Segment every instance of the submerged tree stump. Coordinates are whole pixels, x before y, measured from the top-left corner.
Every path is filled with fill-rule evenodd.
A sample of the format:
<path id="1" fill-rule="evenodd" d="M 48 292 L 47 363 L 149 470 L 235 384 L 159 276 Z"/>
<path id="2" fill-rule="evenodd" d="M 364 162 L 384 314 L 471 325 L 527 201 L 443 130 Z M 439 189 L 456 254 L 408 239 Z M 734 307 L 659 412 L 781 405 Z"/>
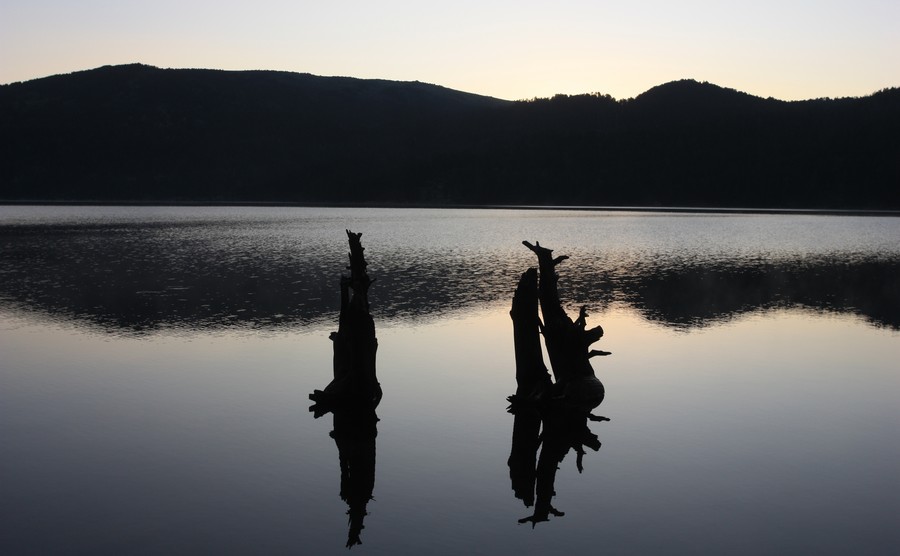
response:
<path id="1" fill-rule="evenodd" d="M 319 415 L 323 414 L 336 404 L 349 403 L 356 405 L 362 403 L 376 408 L 383 394 L 376 373 L 376 361 L 377 343 L 374 321 L 369 312 L 368 291 L 374 280 L 369 277 L 366 269 L 367 265 L 360 239 L 362 234 L 346 230 L 350 247 L 349 258 L 350 276 L 341 276 L 340 284 L 341 300 L 338 331 L 330 335 L 334 348 L 333 367 L 334 374 L 332 382 L 322 390 L 315 390 L 309 398 L 317 403 L 310 409 Z"/>
<path id="2" fill-rule="evenodd" d="M 523 240 L 524 245 L 537 255 L 540 275 L 537 294 L 543 319 L 542 332 L 555 381 L 554 396 L 563 396 L 567 403 L 580 408 L 588 412 L 601 403 L 605 395 L 604 387 L 597 378 L 589 360 L 595 356 L 609 354 L 603 351 L 591 350 L 590 346 L 603 336 L 602 326 L 586 329 L 586 308 L 582 307 L 578 318 L 574 321 L 568 316 L 562 306 L 558 292 L 556 266 L 569 258 L 565 256 L 552 257 L 553 251 L 541 246 L 538 241 L 534 244 Z M 536 310 L 534 316 L 518 315 L 524 321 L 517 324 L 514 315 L 514 328 L 527 325 L 530 320 L 537 320 Z M 534 291 L 528 286 L 525 292 Z M 535 304 L 528 304 L 529 310 Z"/>
<path id="3" fill-rule="evenodd" d="M 590 411 L 603 401 L 605 391 L 588 360 L 593 356 L 609 354 L 589 347 L 603 336 L 602 327 L 586 328 L 587 309 L 582 307 L 578 317 L 574 322 L 562 307 L 557 286 L 558 278 L 554 268 L 569 257 L 552 257 L 552 250 L 524 241 L 524 245 L 537 254 L 540 272 L 533 268 L 528 269 L 521 277 L 514 295 L 510 314 L 513 321 L 517 387 L 516 394 L 508 398 L 511 403 L 509 410 L 514 416 L 512 447 L 508 463 L 514 494 L 529 508 L 533 506 L 533 513 L 518 522 L 536 524 L 565 514 L 552 505 L 556 474 L 563 459 L 573 448 L 577 455 L 576 466 L 581 473 L 585 447 L 597 451 L 601 445 L 599 438 L 588 428 L 587 420 L 604 421 L 609 419 L 592 415 Z M 544 362 L 540 338 L 543 334 L 555 382 L 551 378 Z M 538 315 L 539 306 L 543 322 Z"/>
<path id="4" fill-rule="evenodd" d="M 333 413 L 333 429 L 330 434 L 338 449 L 341 475 L 340 484 L 340 497 L 347 505 L 349 527 L 346 547 L 362 544 L 361 535 L 369 501 L 373 499 L 375 475 L 377 424 L 378 420 L 375 410 L 382 397 L 382 390 L 376 375 L 376 354 L 378 343 L 376 338 L 374 321 L 369 311 L 368 291 L 374 280 L 369 278 L 363 248 L 360 241 L 361 234 L 346 230 L 349 243 L 349 264 L 350 276 L 341 276 L 340 284 L 341 304 L 338 330 L 330 335 L 333 345 L 333 380 L 322 390 L 316 390 L 308 397 L 315 403 L 310 408 L 316 418 L 329 413 Z"/>
<path id="5" fill-rule="evenodd" d="M 513 321 L 517 387 L 516 396 L 519 400 L 540 400 L 553 384 L 543 359 L 540 337 L 541 322 L 538 316 L 538 276 L 535 268 L 530 268 L 522 275 L 514 295 L 510 315 Z"/>

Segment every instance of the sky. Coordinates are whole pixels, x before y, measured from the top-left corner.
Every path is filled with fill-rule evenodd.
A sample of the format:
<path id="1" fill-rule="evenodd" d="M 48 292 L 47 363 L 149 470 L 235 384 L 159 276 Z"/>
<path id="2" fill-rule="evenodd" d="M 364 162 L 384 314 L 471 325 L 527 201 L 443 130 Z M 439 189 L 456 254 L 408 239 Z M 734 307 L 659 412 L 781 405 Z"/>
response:
<path id="1" fill-rule="evenodd" d="M 527 0 L 462 0 L 431 2 L 424 0 L 250 0 L 0 0 L 0 84 L 111 65 L 136 62 L 167 68 L 262 69 L 430 83 L 510 100 L 596 92 L 629 99 L 656 85 L 687 77 L 763 96 L 790 100 L 867 95 L 884 88 L 900 86 L 900 0 L 745 0 L 616 0 L 532 2 Z"/>

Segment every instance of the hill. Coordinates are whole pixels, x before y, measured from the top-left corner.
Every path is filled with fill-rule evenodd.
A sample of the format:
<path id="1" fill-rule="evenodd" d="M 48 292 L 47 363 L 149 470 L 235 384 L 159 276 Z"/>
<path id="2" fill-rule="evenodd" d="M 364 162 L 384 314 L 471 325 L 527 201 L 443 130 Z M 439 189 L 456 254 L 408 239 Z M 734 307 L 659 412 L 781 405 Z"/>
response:
<path id="1" fill-rule="evenodd" d="M 509 102 L 417 82 L 399 82 L 264 71 L 168 70 L 141 65 L 114 66 L 0 86 L 3 161 L 0 165 L 0 200 L 364 203 L 641 205 L 861 209 L 900 209 L 900 89 L 885 90 L 868 97 L 785 102 L 688 80 L 664 84 L 626 101 L 595 94 Z"/>

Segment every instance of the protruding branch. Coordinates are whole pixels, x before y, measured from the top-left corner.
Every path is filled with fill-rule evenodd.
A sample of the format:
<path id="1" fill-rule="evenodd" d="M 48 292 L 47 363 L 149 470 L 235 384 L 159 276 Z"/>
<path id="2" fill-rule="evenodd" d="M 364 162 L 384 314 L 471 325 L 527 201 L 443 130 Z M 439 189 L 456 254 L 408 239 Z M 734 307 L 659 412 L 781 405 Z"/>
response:
<path id="1" fill-rule="evenodd" d="M 604 334 L 603 328 L 599 325 L 595 327 L 584 332 L 584 337 L 586 346 L 588 346 L 599 340 Z"/>
<path id="2" fill-rule="evenodd" d="M 539 242 L 535 242 L 535 244 L 531 244 L 529 241 L 525 240 L 521 243 L 540 256 L 542 252 L 548 255 L 552 253 L 552 250 L 545 248 L 541 247 Z"/>

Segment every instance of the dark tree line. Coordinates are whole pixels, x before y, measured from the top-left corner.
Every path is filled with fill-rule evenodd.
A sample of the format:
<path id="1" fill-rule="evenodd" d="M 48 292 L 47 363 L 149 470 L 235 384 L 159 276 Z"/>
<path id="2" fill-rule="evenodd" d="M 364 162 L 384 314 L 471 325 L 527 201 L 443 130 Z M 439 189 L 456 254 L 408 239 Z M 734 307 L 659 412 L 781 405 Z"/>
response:
<path id="1" fill-rule="evenodd" d="M 900 197 L 900 89 L 885 90 L 867 97 L 789 102 L 761 98 L 706 83 L 683 81 L 661 85 L 633 99 L 621 100 L 598 94 L 512 102 L 463 93 L 432 85 L 260 71 L 166 70 L 130 64 L 0 86 L 0 119 L 4 157 L 0 166 L 0 200 L 41 200 L 446 204 L 549 204 L 899 209 Z"/>

